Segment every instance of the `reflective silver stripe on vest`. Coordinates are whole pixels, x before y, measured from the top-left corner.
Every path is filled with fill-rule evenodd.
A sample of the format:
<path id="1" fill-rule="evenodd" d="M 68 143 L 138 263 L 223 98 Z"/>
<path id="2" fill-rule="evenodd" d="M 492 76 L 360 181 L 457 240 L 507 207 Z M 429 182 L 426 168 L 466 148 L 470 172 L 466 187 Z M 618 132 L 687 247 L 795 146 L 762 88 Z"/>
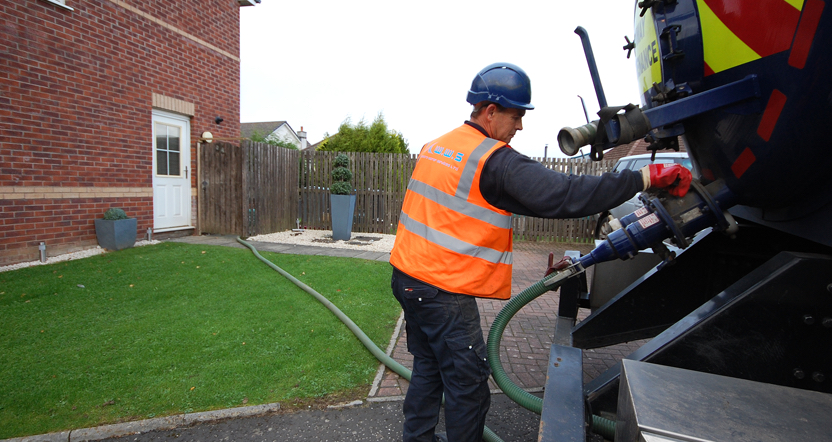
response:
<path id="1" fill-rule="evenodd" d="M 429 227 L 426 225 L 411 218 L 402 211 L 400 221 L 408 231 L 433 243 L 458 253 L 469 256 L 482 259 L 488 262 L 498 264 L 512 264 L 513 258 L 512 252 L 501 252 L 497 250 L 485 247 L 481 247 L 470 244 L 439 231 Z"/>
<path id="2" fill-rule="evenodd" d="M 480 159 L 495 145 L 500 141 L 486 137 L 470 154 L 459 180 L 456 192 L 456 196 L 465 200 L 467 200 L 471 190 Z"/>
<path id="3" fill-rule="evenodd" d="M 500 228 L 506 229 L 511 228 L 511 216 L 501 214 L 480 206 L 470 203 L 465 200 L 455 197 L 418 180 L 411 178 L 407 189 L 451 210 L 485 222 Z"/>

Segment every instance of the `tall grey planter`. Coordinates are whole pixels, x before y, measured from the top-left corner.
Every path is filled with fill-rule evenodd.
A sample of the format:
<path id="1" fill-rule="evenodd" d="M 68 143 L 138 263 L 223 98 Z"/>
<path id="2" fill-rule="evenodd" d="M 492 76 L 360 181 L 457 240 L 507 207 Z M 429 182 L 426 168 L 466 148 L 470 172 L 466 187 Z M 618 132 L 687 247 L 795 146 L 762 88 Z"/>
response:
<path id="1" fill-rule="evenodd" d="M 331 211 L 333 235 L 333 240 L 342 240 L 346 241 L 350 239 L 354 213 L 356 197 L 355 195 L 330 195 L 331 203 Z"/>
<path id="2" fill-rule="evenodd" d="M 112 250 L 118 250 L 133 247 L 137 237 L 137 218 L 131 218 L 129 219 L 114 220 L 96 219 L 95 224 L 96 235 L 100 246 L 105 249 Z"/>

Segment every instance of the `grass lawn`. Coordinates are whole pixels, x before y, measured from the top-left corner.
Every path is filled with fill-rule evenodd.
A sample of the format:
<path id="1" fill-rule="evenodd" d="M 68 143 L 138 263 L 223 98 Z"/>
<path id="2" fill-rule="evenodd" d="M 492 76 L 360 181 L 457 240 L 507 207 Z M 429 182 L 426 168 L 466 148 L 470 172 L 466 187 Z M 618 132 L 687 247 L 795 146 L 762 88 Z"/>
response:
<path id="1" fill-rule="evenodd" d="M 274 402 L 301 403 L 316 399 L 353 398 L 366 394 L 379 363 L 322 304 L 261 262 L 248 249 L 168 243 L 162 243 L 71 261 L 0 272 L 0 439 L 183 413 Z M 383 349 L 387 345 L 401 309 L 389 290 L 391 268 L 388 263 L 346 258 L 260 253 L 265 257 L 331 300 Z"/>

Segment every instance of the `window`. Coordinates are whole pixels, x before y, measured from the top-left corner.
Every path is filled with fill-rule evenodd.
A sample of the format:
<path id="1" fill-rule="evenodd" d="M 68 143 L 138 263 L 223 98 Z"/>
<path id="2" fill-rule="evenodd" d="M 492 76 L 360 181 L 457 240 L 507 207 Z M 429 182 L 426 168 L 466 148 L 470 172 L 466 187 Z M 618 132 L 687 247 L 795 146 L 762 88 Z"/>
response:
<path id="1" fill-rule="evenodd" d="M 178 127 L 156 122 L 156 170 L 157 175 L 173 176 L 180 176 L 181 172 L 180 163 L 180 128 Z"/>
<path id="2" fill-rule="evenodd" d="M 74 9 L 66 5 L 66 0 L 43 0 L 50 3 L 51 3 L 60 7 L 71 11 L 74 10 Z"/>
<path id="3" fill-rule="evenodd" d="M 627 160 L 621 160 L 616 166 L 613 171 L 617 173 L 619 173 L 623 170 L 630 169 L 629 165 L 631 161 Z"/>

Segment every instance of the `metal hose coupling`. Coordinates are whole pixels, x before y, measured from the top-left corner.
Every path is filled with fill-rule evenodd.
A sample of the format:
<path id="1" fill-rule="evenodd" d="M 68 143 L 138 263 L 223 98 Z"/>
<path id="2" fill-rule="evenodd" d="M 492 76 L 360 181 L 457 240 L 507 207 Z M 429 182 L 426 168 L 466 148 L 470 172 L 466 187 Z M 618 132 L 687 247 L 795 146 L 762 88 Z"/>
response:
<path id="1" fill-rule="evenodd" d="M 643 193 L 640 197 L 644 203 L 644 207 L 620 219 L 622 227 L 609 234 L 606 241 L 579 259 L 584 268 L 598 263 L 618 259 L 626 260 L 636 255 L 638 251 L 650 248 L 662 248 L 662 241 L 669 238 L 678 247 L 684 249 L 690 244 L 689 239 L 702 230 L 712 227 L 719 231 L 732 232 L 736 227 L 736 222 L 726 210 L 736 203 L 736 197 L 720 179 L 705 186 L 697 180 L 693 180 L 688 194 L 680 198 L 668 196 L 663 193 L 648 197 Z M 667 255 L 665 261 L 672 260 L 673 256 Z"/>
<path id="2" fill-rule="evenodd" d="M 564 127 L 558 132 L 557 139 L 561 151 L 568 156 L 572 156 L 576 155 L 581 147 L 594 143 L 596 137 L 598 126 L 598 119 L 585 125 L 574 128 L 570 127 Z"/>

